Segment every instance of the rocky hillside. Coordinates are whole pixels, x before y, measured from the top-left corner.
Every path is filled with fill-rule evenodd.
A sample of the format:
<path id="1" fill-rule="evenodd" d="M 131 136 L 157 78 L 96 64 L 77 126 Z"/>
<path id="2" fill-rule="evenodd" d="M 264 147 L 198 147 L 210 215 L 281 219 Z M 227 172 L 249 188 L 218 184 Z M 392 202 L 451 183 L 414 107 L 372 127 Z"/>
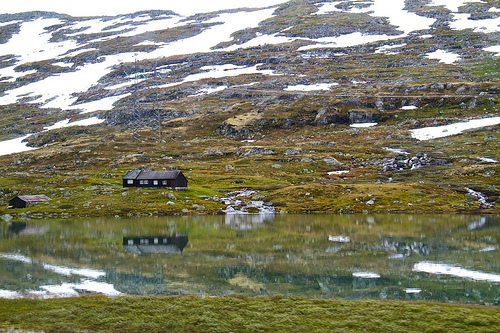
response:
<path id="1" fill-rule="evenodd" d="M 231 10 L 183 16 L 171 11 L 146 11 L 112 17 L 73 17 L 59 13 L 37 12 L 0 15 L 0 141 L 0 162 L 5 176 L 0 182 L 0 200 L 5 204 L 14 194 L 44 193 L 55 198 L 50 204 L 35 209 L 41 214 L 98 215 L 208 213 L 226 209 L 220 198 L 230 191 L 250 189 L 254 198 L 282 211 L 384 212 L 391 211 L 434 212 L 438 211 L 497 212 L 500 199 L 499 135 L 500 3 L 496 0 L 386 0 L 344 1 L 292 0 L 273 7 Z M 144 166 L 154 169 L 181 169 L 189 177 L 191 189 L 165 204 L 166 192 L 122 190 L 121 175 L 130 169 Z"/>

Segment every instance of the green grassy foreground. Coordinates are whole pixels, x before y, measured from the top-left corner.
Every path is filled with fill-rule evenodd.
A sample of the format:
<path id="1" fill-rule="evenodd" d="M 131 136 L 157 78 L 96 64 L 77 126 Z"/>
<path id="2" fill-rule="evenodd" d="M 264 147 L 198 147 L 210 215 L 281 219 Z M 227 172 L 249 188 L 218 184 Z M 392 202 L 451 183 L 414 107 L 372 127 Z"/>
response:
<path id="1" fill-rule="evenodd" d="M 121 297 L 111 298 L 100 296 L 43 300 L 27 299 L 0 300 L 0 332 L 15 329 L 50 332 L 246 332 L 422 332 L 498 332 L 500 328 L 500 308 L 494 307 L 457 305 L 422 302 L 323 300 L 273 297 L 269 298 L 229 297 L 217 298 L 181 297 Z"/>

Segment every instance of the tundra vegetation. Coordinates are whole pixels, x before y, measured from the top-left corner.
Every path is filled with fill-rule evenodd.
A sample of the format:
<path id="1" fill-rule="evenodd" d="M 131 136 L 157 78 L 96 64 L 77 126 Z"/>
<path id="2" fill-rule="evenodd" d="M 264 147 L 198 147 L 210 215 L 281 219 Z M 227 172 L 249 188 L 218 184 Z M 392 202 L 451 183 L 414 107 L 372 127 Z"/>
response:
<path id="1" fill-rule="evenodd" d="M 64 119 L 79 120 L 90 116 L 73 109 L 45 108 L 28 96 L 17 103 L 0 106 L 0 141 L 35 133 L 26 139 L 32 151 L 0 156 L 0 216 L 10 216 L 14 221 L 32 219 L 218 214 L 227 207 L 221 199 L 231 192 L 249 189 L 259 192 L 239 197 L 244 201 L 263 200 L 279 213 L 435 213 L 498 214 L 500 210 L 500 125 L 489 126 L 459 134 L 425 141 L 412 137 L 412 129 L 450 124 L 478 118 L 499 116 L 500 66 L 497 56 L 483 48 L 498 44 L 498 32 L 488 33 L 450 28 L 450 12 L 443 6 L 428 6 L 425 1 L 405 1 L 407 9 L 437 20 L 432 29 L 405 35 L 385 19 L 364 13 L 334 12 L 315 16 L 317 1 L 291 1 L 278 7 L 274 16 L 254 27 L 234 32 L 231 40 L 216 45 L 211 52 L 175 55 L 120 64 L 87 90 L 76 94 L 79 104 L 128 93 L 109 109 L 90 114 L 106 120 L 99 125 L 67 127 L 43 132 L 44 128 Z M 497 308 L 417 302 L 388 302 L 236 297 L 208 298 L 186 297 L 105 297 L 92 296 L 75 299 L 31 300 L 0 300 L 0 327 L 47 331 L 235 331 L 396 331 L 498 331 L 500 327 Z M 90 50 L 58 59 L 32 61 L 15 68 L 30 73 L 15 80 L 0 80 L 0 95 L 53 75 L 74 72 L 79 65 L 99 63 L 101 57 L 123 53 L 154 51 L 158 45 L 193 36 L 218 24 L 210 20 L 217 14 L 204 14 L 185 18 L 193 24 L 131 36 L 117 37 L 114 29 L 88 34 L 54 25 L 46 31 L 55 31 L 53 41 L 62 42 L 76 39 Z M 128 170 L 141 167 L 157 170 L 180 169 L 190 182 L 188 191 L 123 188 L 121 178 Z M 273 75 L 258 73 L 204 79 L 163 87 L 156 93 L 154 77 L 145 76 L 124 88 L 105 89 L 124 82 L 133 69 L 143 73 L 156 66 L 170 70 L 160 84 L 177 83 L 214 65 L 253 66 L 262 71 L 272 71 Z M 388 35 L 395 38 L 346 47 L 310 48 L 311 39 L 355 33 Z M 459 7 L 475 20 L 498 17 L 498 2 L 486 1 Z M 45 194 L 53 200 L 25 209 L 7 209 L 8 200 L 22 194 Z M 230 49 L 265 33 L 297 39 L 275 45 Z M 161 118 L 162 141 L 154 143 L 148 121 L 157 95 Z M 1 16 L 2 22 L 53 16 L 72 24 L 75 19 L 61 14 L 37 13 Z M 448 64 L 426 56 L 437 49 L 452 50 L 462 56 L 459 62 Z M 139 133 L 142 140 L 135 140 L 130 126 L 134 102 L 144 117 Z M 0 42 L 4 43 L 20 29 L 20 22 L 0 26 Z M 290 86 L 331 83 L 329 90 L 286 90 Z M 14 65 L 17 60 L 11 55 L 0 55 L 0 69 Z M 367 5 L 347 1 L 338 6 L 362 8 Z M 361 123 L 378 123 L 371 127 L 351 127 Z M 151 20 L 164 13 L 150 12 Z M 379 52 L 389 45 L 394 52 Z"/>

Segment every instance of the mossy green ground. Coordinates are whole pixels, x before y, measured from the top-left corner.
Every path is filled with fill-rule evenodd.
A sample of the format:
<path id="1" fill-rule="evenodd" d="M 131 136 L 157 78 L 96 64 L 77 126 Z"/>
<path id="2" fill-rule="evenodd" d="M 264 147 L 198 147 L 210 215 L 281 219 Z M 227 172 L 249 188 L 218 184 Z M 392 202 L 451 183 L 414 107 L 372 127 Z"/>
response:
<path id="1" fill-rule="evenodd" d="M 500 319 L 498 307 L 451 305 L 421 302 L 320 300 L 275 297 L 266 298 L 233 297 L 211 298 L 185 297 L 109 297 L 90 296 L 89 297 L 43 300 L 24 299 L 20 300 L 0 300 L 0 328 L 7 330 L 17 329 L 38 332 L 189 332 L 403 332 L 498 332 L 500 328 Z"/>

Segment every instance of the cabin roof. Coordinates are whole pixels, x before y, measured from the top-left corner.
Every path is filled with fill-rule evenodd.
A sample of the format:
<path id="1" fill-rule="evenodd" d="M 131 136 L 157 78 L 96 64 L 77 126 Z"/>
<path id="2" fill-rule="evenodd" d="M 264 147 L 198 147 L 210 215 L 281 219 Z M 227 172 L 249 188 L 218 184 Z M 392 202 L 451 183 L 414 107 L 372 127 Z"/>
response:
<path id="1" fill-rule="evenodd" d="M 161 171 L 139 170 L 131 170 L 126 173 L 123 177 L 123 179 L 135 179 L 139 180 L 152 179 L 176 179 L 181 172 L 179 170 Z"/>
<path id="2" fill-rule="evenodd" d="M 23 196 L 18 196 L 20 199 L 26 202 L 38 202 L 51 200 L 50 198 L 45 195 L 21 195 Z"/>

